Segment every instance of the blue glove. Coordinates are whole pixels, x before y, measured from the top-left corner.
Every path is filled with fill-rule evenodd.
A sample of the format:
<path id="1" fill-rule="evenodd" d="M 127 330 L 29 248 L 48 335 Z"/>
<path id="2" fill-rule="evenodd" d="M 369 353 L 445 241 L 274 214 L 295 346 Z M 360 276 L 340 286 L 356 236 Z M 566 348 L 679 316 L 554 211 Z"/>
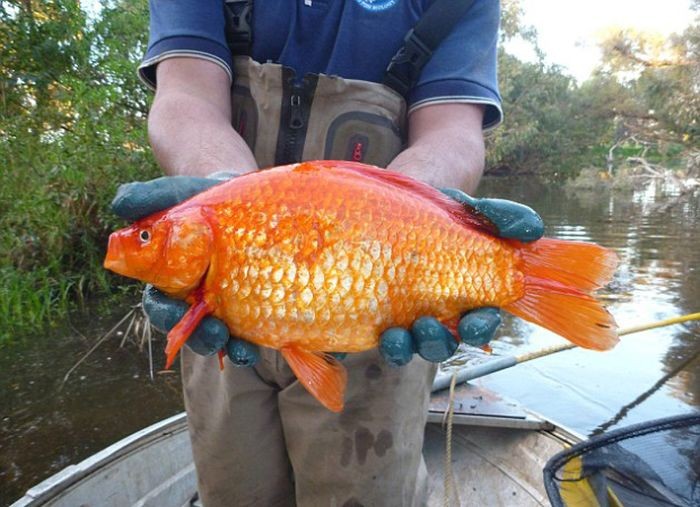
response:
<path id="1" fill-rule="evenodd" d="M 421 317 L 414 322 L 410 330 L 396 327 L 385 330 L 380 337 L 380 351 L 387 362 L 396 366 L 406 365 L 416 353 L 428 361 L 441 362 L 452 356 L 458 346 L 458 342 L 449 330 L 433 317 Z M 471 211 L 486 218 L 496 228 L 498 237 L 528 242 L 542 238 L 544 231 L 543 221 L 534 210 L 521 204 L 501 199 L 474 198 L 457 189 L 440 189 L 444 194 L 459 202 Z M 496 331 L 501 322 L 500 312 L 497 308 L 486 307 L 467 312 L 460 320 L 456 330 L 462 342 L 474 346 L 486 345 L 494 336 Z"/>
<path id="2" fill-rule="evenodd" d="M 112 209 L 115 214 L 129 221 L 134 221 L 170 207 L 225 180 L 236 176 L 235 174 L 220 172 L 211 175 L 207 178 L 183 176 L 163 177 L 145 182 L 134 182 L 120 186 L 112 203 Z M 193 351 L 201 355 L 213 355 L 224 347 L 229 358 L 236 366 L 253 366 L 259 360 L 259 351 L 256 345 L 230 336 L 228 329 L 222 321 L 213 317 L 205 317 L 185 344 Z M 170 298 L 149 284 L 144 291 L 142 301 L 143 309 L 153 326 L 166 333 L 180 321 L 188 308 L 188 304 L 183 301 Z"/>
<path id="3" fill-rule="evenodd" d="M 460 203 L 472 212 L 483 216 L 496 227 L 498 236 L 505 239 L 514 239 L 523 242 L 530 242 L 540 239 L 544 233 L 544 224 L 540 216 L 533 210 L 527 206 L 516 202 L 501 199 L 487 198 L 474 198 L 458 189 L 440 189 L 444 194 Z"/>

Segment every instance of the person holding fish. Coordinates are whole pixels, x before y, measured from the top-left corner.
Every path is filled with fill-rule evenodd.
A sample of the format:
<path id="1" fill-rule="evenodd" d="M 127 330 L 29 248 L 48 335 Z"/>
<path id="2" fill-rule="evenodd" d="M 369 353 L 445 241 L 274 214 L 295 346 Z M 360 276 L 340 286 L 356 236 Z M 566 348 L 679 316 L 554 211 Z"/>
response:
<path id="1" fill-rule="evenodd" d="M 150 215 L 171 208 L 191 216 L 199 203 L 219 199 L 229 184 L 246 206 L 220 212 L 247 222 L 268 220 L 265 238 L 278 237 L 272 248 L 282 248 L 285 210 L 339 190 L 350 205 L 399 207 L 415 191 L 437 208 L 462 216 L 489 238 L 525 244 L 539 239 L 544 231 L 540 218 L 529 208 L 505 201 L 471 198 L 484 168 L 484 131 L 500 124 L 502 116 L 496 76 L 499 6 L 497 1 L 317 0 L 294 1 L 151 0 L 150 41 L 139 75 L 156 93 L 149 117 L 149 137 L 156 159 L 168 177 L 121 186 L 113 204 L 116 214 L 142 225 L 111 240 L 106 267 L 152 283 L 144 293 L 144 308 L 154 326 L 169 332 L 168 365 L 182 344 L 182 376 L 200 497 L 206 507 L 221 505 L 423 505 L 426 493 L 426 472 L 421 453 L 430 389 L 437 363 L 453 355 L 459 340 L 478 347 L 488 344 L 500 322 L 498 310 L 485 302 L 450 322 L 425 314 L 381 330 L 386 321 L 372 314 L 376 306 L 353 307 L 356 278 L 328 312 L 344 323 L 334 328 L 338 344 L 355 336 L 371 320 L 366 345 L 332 347 L 319 310 L 298 315 L 303 327 L 283 327 L 290 315 L 259 304 L 244 306 L 250 329 L 266 329 L 265 341 L 231 336 L 231 328 L 247 334 L 241 309 L 209 315 L 215 302 L 190 287 L 189 274 L 212 273 L 213 268 L 192 255 L 217 240 L 197 232 L 200 214 L 168 230 L 168 245 L 182 243 L 181 255 L 157 273 L 173 272 L 166 284 L 152 279 L 153 264 L 137 276 L 120 250 L 132 242 L 140 247 L 163 241 Z M 320 268 L 332 249 L 323 237 L 304 235 L 285 269 L 270 267 L 267 276 L 276 282 L 303 283 L 293 297 L 302 300 L 334 296 L 328 273 Z M 308 160 L 347 160 L 382 167 L 401 174 L 387 183 L 382 171 L 332 164 L 339 181 L 313 176 L 324 164 L 309 164 L 250 174 L 261 169 Z M 366 241 L 366 259 L 389 259 L 392 251 L 380 240 Z M 307 348 L 276 345 L 305 329 Z M 337 231 L 336 216 L 325 225 L 314 217 L 308 231 Z M 241 296 L 240 280 L 218 281 L 226 292 Z M 352 257 L 344 267 L 370 276 L 377 264 L 352 266 Z M 262 175 L 280 179 L 266 195 Z M 260 290 L 263 297 L 289 298 L 289 293 Z M 257 253 L 263 244 L 252 238 L 245 251 Z M 297 215 L 288 230 L 307 230 Z M 323 353 L 361 350 L 341 359 Z M 351 246 L 333 252 L 335 265 Z M 235 267 L 236 272 L 263 269 L 253 265 Z M 414 179 L 444 190 L 417 187 Z M 371 210 L 359 221 L 371 224 Z M 392 290 L 378 282 L 377 292 Z"/>

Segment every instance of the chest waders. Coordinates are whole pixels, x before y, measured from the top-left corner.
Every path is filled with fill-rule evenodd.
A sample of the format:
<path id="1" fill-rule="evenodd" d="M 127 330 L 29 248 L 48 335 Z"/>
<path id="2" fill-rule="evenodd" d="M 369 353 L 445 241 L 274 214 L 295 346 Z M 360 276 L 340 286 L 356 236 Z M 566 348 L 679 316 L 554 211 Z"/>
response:
<path id="1" fill-rule="evenodd" d="M 384 167 L 402 150 L 405 130 L 406 105 L 403 96 L 381 84 L 322 75 L 307 75 L 296 85 L 293 69 L 277 64 L 260 64 L 247 57 L 236 56 L 234 60 L 234 85 L 232 89 L 232 124 L 251 149 L 261 168 L 305 160 L 326 159 L 359 161 Z"/>
<path id="2" fill-rule="evenodd" d="M 439 44 L 471 5 L 474 0 L 435 0 L 404 40 L 404 44 L 390 61 L 383 84 L 320 74 L 308 74 L 298 81 L 294 69 L 275 63 L 258 63 L 248 56 L 252 41 L 252 0 L 226 0 L 225 7 L 227 41 L 234 56 L 232 99 L 232 125 L 249 146 L 261 168 L 306 160 L 349 160 L 386 167 L 406 144 L 406 104 L 404 96 L 417 80 L 421 70 Z"/>

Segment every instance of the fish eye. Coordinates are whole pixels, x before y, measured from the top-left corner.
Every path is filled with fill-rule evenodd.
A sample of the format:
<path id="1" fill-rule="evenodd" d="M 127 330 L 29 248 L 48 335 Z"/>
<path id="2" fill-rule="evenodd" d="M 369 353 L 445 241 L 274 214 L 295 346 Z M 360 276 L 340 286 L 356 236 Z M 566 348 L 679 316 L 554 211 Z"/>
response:
<path id="1" fill-rule="evenodd" d="M 139 234 L 139 238 L 142 244 L 146 244 L 150 241 L 151 237 L 150 231 L 146 229 L 142 230 L 141 230 Z"/>

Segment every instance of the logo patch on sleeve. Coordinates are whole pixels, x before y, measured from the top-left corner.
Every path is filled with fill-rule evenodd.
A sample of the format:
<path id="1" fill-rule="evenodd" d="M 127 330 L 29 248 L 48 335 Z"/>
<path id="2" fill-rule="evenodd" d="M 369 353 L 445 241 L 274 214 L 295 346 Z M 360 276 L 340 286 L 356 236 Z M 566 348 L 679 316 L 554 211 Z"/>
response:
<path id="1" fill-rule="evenodd" d="M 366 10 L 371 11 L 382 11 L 387 9 L 391 7 L 396 4 L 398 0 L 355 0 L 356 3 Z"/>

